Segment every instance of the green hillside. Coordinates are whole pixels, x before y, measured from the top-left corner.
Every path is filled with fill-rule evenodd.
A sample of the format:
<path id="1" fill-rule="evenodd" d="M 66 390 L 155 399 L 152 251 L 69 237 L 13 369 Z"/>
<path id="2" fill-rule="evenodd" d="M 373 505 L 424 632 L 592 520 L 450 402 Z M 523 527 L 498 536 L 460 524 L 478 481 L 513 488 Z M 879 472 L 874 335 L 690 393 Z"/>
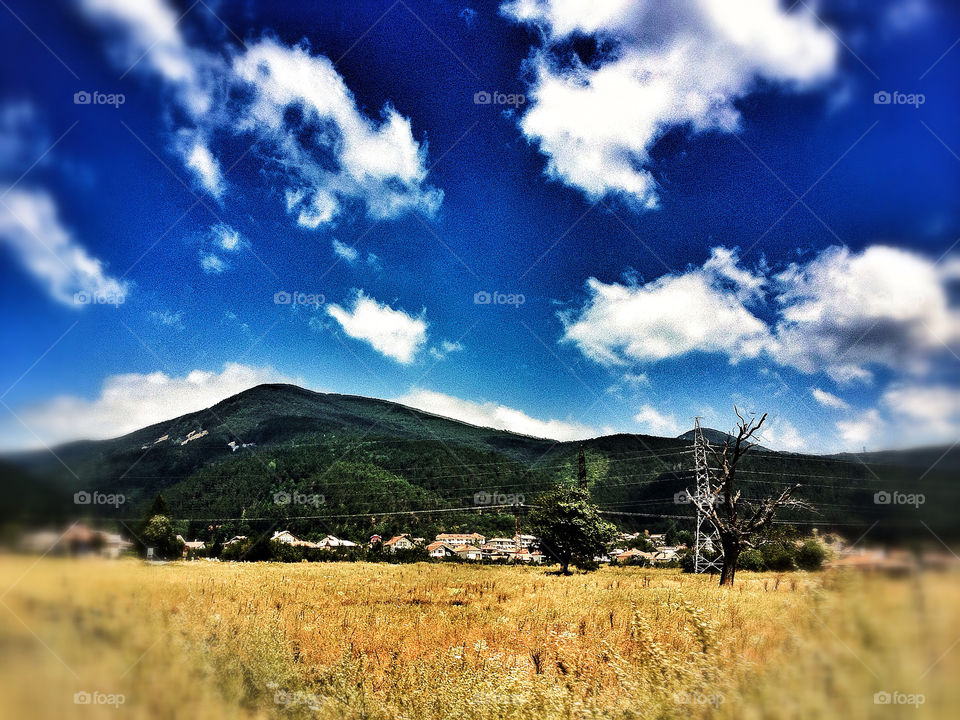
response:
<path id="1" fill-rule="evenodd" d="M 488 533 L 513 531 L 513 509 L 496 509 L 490 505 L 535 504 L 537 494 L 558 480 L 575 477 L 578 443 L 544 440 L 466 424 L 383 400 L 312 392 L 292 385 L 261 385 L 202 411 L 157 424 L 116 439 L 73 443 L 55 449 L 58 459 L 46 451 L 9 456 L 0 463 L 0 478 L 15 501 L 5 507 L 0 520 L 30 524 L 82 516 L 114 521 L 138 517 L 157 493 L 162 492 L 175 519 L 189 520 L 188 533 L 202 536 L 218 525 L 220 533 L 244 533 L 275 526 L 309 537 L 332 533 L 354 538 L 405 531 L 428 537 L 442 530 L 478 529 Z M 943 448 L 828 457 L 781 453 L 760 447 L 743 464 L 740 485 L 745 497 L 760 497 L 796 481 L 804 484 L 800 494 L 819 510 L 788 515 L 784 519 L 858 535 L 876 521 L 875 537 L 927 534 L 921 520 L 945 535 L 951 534 L 950 510 L 960 499 L 955 480 L 960 452 Z M 673 439 L 620 433 L 584 441 L 590 488 L 595 500 L 625 529 L 664 529 L 671 524 L 689 527 L 692 505 L 675 502 L 675 494 L 693 486 L 690 434 Z M 79 490 L 124 494 L 127 502 L 119 508 L 73 504 L 73 493 Z M 875 504 L 874 494 L 882 490 L 925 494 L 923 506 Z M 708 441 L 720 441 L 726 434 L 707 430 Z"/>

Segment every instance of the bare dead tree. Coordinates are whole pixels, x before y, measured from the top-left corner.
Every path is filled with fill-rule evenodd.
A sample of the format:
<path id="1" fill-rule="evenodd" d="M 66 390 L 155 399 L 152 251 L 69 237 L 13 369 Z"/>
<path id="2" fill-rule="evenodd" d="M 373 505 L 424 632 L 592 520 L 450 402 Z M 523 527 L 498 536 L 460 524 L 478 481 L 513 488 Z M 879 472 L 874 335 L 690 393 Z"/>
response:
<path id="1" fill-rule="evenodd" d="M 735 437 L 731 434 L 719 450 L 708 446 L 717 467 L 711 470 L 711 494 L 705 498 L 691 494 L 694 503 L 716 530 L 720 541 L 723 557 L 720 579 L 720 586 L 733 586 L 738 557 L 744 548 L 755 548 L 759 536 L 772 521 L 779 508 L 799 508 L 812 509 L 811 505 L 790 496 L 802 485 L 797 483 L 785 489 L 778 495 L 758 500 L 741 499 L 741 491 L 736 488 L 737 473 L 740 461 L 757 443 L 753 441 L 767 417 L 766 412 L 757 421 L 752 415 L 748 421 L 735 406 L 738 422 Z"/>

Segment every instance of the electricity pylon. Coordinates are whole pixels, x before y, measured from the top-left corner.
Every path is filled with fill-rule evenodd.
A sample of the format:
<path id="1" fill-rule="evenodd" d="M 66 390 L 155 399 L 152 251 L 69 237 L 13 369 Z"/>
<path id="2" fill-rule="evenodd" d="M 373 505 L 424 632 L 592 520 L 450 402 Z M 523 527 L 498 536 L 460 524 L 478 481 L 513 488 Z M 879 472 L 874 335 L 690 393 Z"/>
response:
<path id="1" fill-rule="evenodd" d="M 704 555 L 706 549 L 709 545 L 714 552 L 720 545 L 715 530 L 705 516 L 701 509 L 701 503 L 714 503 L 716 499 L 712 492 L 709 466 L 707 461 L 706 444 L 699 421 L 698 416 L 695 420 L 694 437 L 694 450 L 696 485 L 695 496 L 697 509 L 695 535 L 694 558 L 694 571 L 699 574 L 713 569 L 720 570 L 721 566 L 719 560 L 711 560 Z"/>

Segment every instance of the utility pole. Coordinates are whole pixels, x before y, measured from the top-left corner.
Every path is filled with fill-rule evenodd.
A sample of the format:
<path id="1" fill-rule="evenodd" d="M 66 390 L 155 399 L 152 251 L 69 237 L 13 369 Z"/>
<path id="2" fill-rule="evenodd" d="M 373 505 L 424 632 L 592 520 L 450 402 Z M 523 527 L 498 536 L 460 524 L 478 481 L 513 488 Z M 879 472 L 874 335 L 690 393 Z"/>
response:
<path id="1" fill-rule="evenodd" d="M 694 555 L 694 573 L 702 573 L 713 569 L 720 570 L 720 563 L 716 560 L 710 560 L 704 556 L 706 546 L 710 544 L 715 552 L 719 546 L 719 542 L 713 542 L 711 537 L 716 535 L 715 529 L 711 528 L 698 503 L 696 519 Z M 710 478 L 710 472 L 706 452 L 706 444 L 699 421 L 699 417 L 696 417 L 694 431 L 694 450 L 696 485 L 695 493 L 698 500 L 713 500 Z"/>
<path id="2" fill-rule="evenodd" d="M 581 488 L 587 488 L 587 475 L 585 455 L 582 444 L 578 448 L 578 486 Z"/>

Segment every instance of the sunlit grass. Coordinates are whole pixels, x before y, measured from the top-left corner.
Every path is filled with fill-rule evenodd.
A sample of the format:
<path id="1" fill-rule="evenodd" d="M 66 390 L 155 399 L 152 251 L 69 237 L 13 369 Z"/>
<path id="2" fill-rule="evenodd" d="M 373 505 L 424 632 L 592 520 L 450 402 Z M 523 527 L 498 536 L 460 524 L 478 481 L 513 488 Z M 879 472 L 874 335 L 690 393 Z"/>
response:
<path id="1" fill-rule="evenodd" d="M 70 561 L 5 557 L 0 565 L 0 661 L 0 704 L 15 717 L 157 717 L 484 718 L 655 717 L 669 718 L 954 717 L 960 698 L 955 678 L 960 667 L 960 648 L 949 649 L 960 636 L 958 579 L 947 574 L 900 580 L 793 573 L 780 576 L 739 573 L 733 591 L 716 588 L 714 579 L 666 570 L 609 567 L 593 574 L 558 577 L 541 568 L 438 565 L 179 563 L 154 567 L 136 562 Z M 874 705 L 876 691 L 924 694 L 921 707 Z M 122 707 L 74 705 L 78 690 L 124 695 Z"/>

